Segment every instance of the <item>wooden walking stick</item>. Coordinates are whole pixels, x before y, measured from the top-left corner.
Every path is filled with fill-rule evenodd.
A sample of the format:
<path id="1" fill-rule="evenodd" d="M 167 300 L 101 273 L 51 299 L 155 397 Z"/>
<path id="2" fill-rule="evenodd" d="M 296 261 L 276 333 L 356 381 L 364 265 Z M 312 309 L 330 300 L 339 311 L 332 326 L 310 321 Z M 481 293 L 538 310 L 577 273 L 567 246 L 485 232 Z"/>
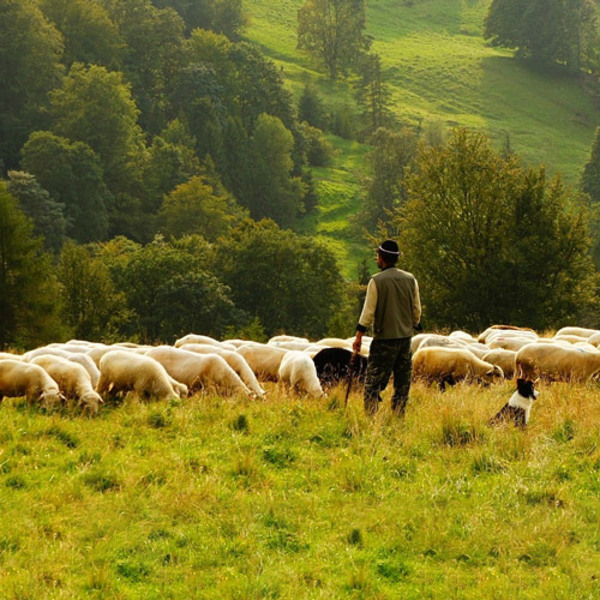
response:
<path id="1" fill-rule="evenodd" d="M 346 391 L 345 398 L 345 408 L 347 407 L 348 401 L 349 396 L 351 388 L 353 376 L 353 372 L 354 364 L 357 356 L 357 352 L 353 352 L 348 364 L 348 378 Z"/>

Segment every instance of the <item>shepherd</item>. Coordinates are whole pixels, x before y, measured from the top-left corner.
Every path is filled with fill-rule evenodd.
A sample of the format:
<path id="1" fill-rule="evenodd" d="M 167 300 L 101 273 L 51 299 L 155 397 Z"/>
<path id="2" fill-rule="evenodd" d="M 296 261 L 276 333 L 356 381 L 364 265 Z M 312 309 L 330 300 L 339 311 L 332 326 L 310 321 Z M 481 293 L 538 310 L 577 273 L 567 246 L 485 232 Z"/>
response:
<path id="1" fill-rule="evenodd" d="M 363 334 L 372 326 L 373 332 L 373 339 L 371 343 L 365 379 L 364 407 L 367 414 L 373 415 L 377 412 L 382 399 L 379 393 L 386 388 L 392 373 L 394 389 L 392 400 L 392 409 L 399 417 L 404 415 L 410 388 L 412 370 L 411 359 L 411 339 L 415 331 L 420 331 L 421 307 L 418 283 L 413 274 L 395 267 L 400 255 L 398 243 L 393 240 L 384 240 L 377 249 L 377 266 L 381 270 L 370 278 L 368 285 L 365 300 L 356 330 L 356 335 L 353 345 L 353 350 L 357 355 L 361 350 Z"/>

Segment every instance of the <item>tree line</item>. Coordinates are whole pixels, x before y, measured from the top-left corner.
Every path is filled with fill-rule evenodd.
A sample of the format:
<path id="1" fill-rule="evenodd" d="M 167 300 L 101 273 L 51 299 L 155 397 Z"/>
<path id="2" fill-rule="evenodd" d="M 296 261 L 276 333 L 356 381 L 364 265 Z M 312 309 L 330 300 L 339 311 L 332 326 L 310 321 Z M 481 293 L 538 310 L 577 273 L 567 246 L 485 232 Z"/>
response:
<path id="1" fill-rule="evenodd" d="M 333 150 L 322 131 L 369 141 L 372 148 L 363 180 L 363 203 L 355 222 L 356 232 L 370 242 L 382 235 L 399 237 L 406 265 L 421 281 L 426 326 L 482 329 L 492 322 L 510 322 L 542 329 L 571 320 L 597 326 L 597 269 L 590 255 L 590 232 L 600 231 L 590 199 L 600 153 L 593 150 L 580 191 L 566 188 L 557 177 L 549 181 L 543 168 L 527 168 L 510 152 L 495 152 L 486 136 L 459 128 L 446 139 L 440 130 L 403 127 L 392 119 L 381 61 L 370 49 L 363 0 L 308 0 L 298 12 L 298 45 L 319 59 L 331 78 L 352 76 L 358 114 L 329 113 L 315 86 L 308 84 L 295 107 L 279 69 L 254 46 L 243 41 L 244 13 L 240 0 L 169 1 L 131 0 L 0 0 L 0 70 L 6 84 L 0 97 L 0 159 L 4 167 L 0 184 L 0 346 L 26 346 L 66 337 L 170 342 L 183 332 L 201 331 L 216 337 L 246 335 L 258 340 L 283 330 L 313 337 L 351 334 L 360 305 L 361 289 L 373 267 L 364 263 L 357 283 L 345 281 L 328 246 L 294 232 L 298 217 L 318 205 L 309 167 L 327 163 Z"/>

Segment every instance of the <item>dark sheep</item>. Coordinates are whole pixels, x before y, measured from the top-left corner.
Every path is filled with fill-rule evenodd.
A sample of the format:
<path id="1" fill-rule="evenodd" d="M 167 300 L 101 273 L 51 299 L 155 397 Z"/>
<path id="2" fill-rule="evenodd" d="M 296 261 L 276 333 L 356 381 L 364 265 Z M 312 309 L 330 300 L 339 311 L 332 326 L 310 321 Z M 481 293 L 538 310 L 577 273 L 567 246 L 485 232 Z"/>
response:
<path id="1" fill-rule="evenodd" d="M 349 373 L 351 359 L 353 355 L 351 351 L 341 348 L 327 347 L 317 353 L 313 358 L 317 370 L 317 374 L 322 386 L 332 386 L 347 380 Z M 354 378 L 361 382 L 363 381 L 367 363 L 367 359 L 360 355 L 356 355 L 352 365 L 351 373 Z"/>

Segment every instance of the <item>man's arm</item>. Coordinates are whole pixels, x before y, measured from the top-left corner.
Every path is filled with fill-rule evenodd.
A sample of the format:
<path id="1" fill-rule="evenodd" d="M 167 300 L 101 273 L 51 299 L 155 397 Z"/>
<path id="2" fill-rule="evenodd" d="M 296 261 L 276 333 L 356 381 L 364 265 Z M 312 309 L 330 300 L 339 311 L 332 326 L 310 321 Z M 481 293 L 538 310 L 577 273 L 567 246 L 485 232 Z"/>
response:
<path id="1" fill-rule="evenodd" d="M 415 278 L 415 290 L 413 310 L 413 326 L 415 327 L 420 324 L 420 321 L 422 310 L 419 291 L 418 281 Z"/>
<path id="2" fill-rule="evenodd" d="M 368 282 L 367 291 L 363 307 L 356 329 L 356 336 L 352 346 L 355 353 L 360 353 L 362 342 L 362 336 L 373 323 L 374 321 L 375 311 L 377 303 L 377 288 L 373 278 Z"/>

